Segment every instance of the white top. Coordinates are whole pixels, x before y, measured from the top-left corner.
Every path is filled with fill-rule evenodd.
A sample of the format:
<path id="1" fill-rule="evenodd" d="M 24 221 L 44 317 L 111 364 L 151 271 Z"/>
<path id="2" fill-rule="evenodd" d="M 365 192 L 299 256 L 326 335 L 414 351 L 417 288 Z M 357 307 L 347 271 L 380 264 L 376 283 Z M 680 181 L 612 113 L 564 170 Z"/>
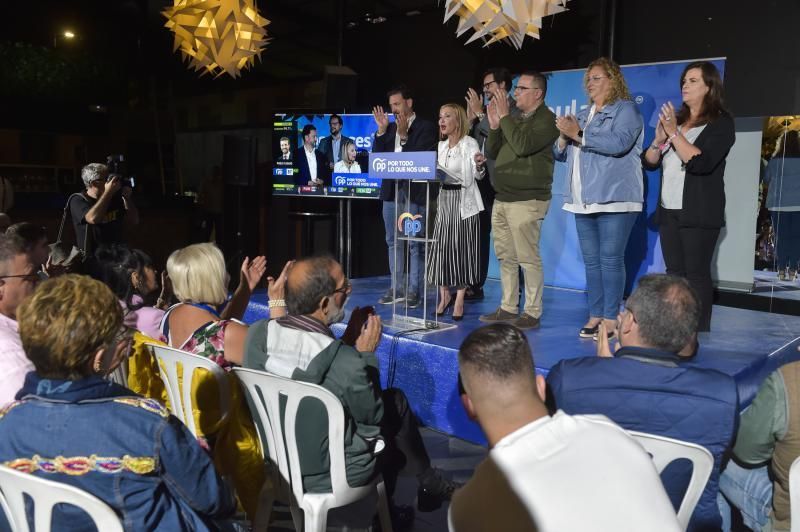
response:
<path id="1" fill-rule="evenodd" d="M 642 202 L 616 202 L 583 204 L 581 200 L 582 185 L 581 182 L 580 163 L 581 147 L 584 141 L 584 137 L 581 137 L 581 145 L 573 144 L 568 147 L 572 152 L 573 156 L 572 175 L 571 181 L 572 199 L 572 203 L 565 203 L 562 208 L 566 211 L 578 214 L 588 214 L 604 212 L 608 213 L 629 212 L 640 212 L 642 209 Z M 590 109 L 584 129 L 588 126 L 594 116 L 597 106 L 593 104 Z"/>
<path id="2" fill-rule="evenodd" d="M 401 142 L 400 135 L 396 133 L 395 136 L 395 146 L 394 150 L 395 152 L 399 152 L 403 151 L 402 148 Z M 408 122 L 408 129 L 410 130 L 412 124 L 416 116 L 415 113 L 409 117 Z"/>
<path id="3" fill-rule="evenodd" d="M 363 173 L 360 166 L 358 162 L 355 161 L 348 167 L 344 160 L 340 160 L 335 164 L 333 172 L 336 173 Z"/>
<path id="4" fill-rule="evenodd" d="M 22 386 L 27 373 L 34 370 L 33 364 L 27 357 L 24 351 L 19 334 L 17 321 L 4 315 L 0 314 L 0 367 L 2 371 L 0 375 L 0 409 L 6 404 L 15 400 L 15 396 Z"/>
<path id="5" fill-rule="evenodd" d="M 313 148 L 310 152 L 305 145 L 304 147 L 304 151 L 308 164 L 309 170 L 309 174 L 312 180 L 317 180 L 318 171 L 315 151 Z"/>
<path id="6" fill-rule="evenodd" d="M 460 215 L 463 220 L 484 210 L 484 207 L 477 181 L 483 177 L 478 170 L 474 160 L 475 154 L 480 152 L 477 141 L 469 136 L 464 136 L 455 146 L 451 148 L 447 139 L 439 142 L 438 149 L 437 170 L 444 172 L 446 176 L 446 184 L 461 185 L 462 191 L 460 202 Z"/>
<path id="7" fill-rule="evenodd" d="M 667 209 L 682 209 L 682 204 L 685 176 L 685 168 L 683 163 L 671 146 L 662 158 L 662 173 L 661 206 Z M 704 125 L 692 128 L 687 131 L 682 133 L 684 137 L 689 143 L 693 144 L 706 125 Z"/>
<path id="8" fill-rule="evenodd" d="M 490 452 L 490 456 L 506 476 L 512 488 L 531 513 L 540 532 L 591 531 L 639 532 L 644 531 L 681 531 L 676 514 L 667 496 L 652 460 L 637 441 L 604 416 L 572 416 L 559 411 L 552 417 L 543 417 L 505 437 Z"/>

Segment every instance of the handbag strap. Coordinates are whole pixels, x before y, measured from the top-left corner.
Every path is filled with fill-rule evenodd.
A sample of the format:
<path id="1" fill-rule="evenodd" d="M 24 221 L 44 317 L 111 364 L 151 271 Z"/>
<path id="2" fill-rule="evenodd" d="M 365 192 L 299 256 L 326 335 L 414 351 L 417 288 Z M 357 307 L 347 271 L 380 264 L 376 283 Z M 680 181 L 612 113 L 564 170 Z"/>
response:
<path id="1" fill-rule="evenodd" d="M 58 232 L 56 242 L 61 244 L 64 226 L 69 212 L 72 199 L 77 196 L 81 196 L 81 193 L 74 193 L 69 196 L 66 202 Z M 81 250 L 85 258 L 88 252 L 87 248 L 89 235 L 89 228 L 87 225 L 86 230 L 84 237 L 84 245 Z M 76 239 L 77 241 L 77 234 Z"/>

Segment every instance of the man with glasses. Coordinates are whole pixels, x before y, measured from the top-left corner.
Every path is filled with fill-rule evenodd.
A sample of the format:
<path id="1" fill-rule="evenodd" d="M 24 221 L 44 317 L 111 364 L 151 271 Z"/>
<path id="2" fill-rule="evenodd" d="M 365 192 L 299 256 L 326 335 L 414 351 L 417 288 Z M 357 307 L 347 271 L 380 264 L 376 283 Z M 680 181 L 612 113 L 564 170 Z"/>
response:
<path id="1" fill-rule="evenodd" d="M 718 492 L 721 462 L 735 435 L 735 423 L 738 413 L 738 392 L 733 378 L 718 371 L 690 366 L 686 363 L 691 356 L 682 354 L 686 345 L 695 345 L 695 333 L 700 314 L 700 307 L 696 294 L 683 277 L 661 274 L 643 276 L 617 319 L 618 349 L 613 353 L 603 326 L 599 335 L 597 356 L 562 360 L 552 368 L 547 380 L 558 408 L 569 414 L 604 414 L 624 428 L 673 438 L 704 446 L 714 455 L 714 468 L 693 515 L 689 530 L 720 530 L 721 520 L 716 500 Z M 689 467 L 675 463 L 662 478 L 673 503 L 680 503 L 691 472 Z"/>
<path id="2" fill-rule="evenodd" d="M 381 338 L 381 319 L 374 314 L 367 317 L 352 346 L 336 339 L 330 327 L 344 319 L 344 306 L 352 288 L 337 261 L 328 256 L 297 260 L 287 273 L 284 297 L 288 315 L 272 320 L 263 320 L 250 325 L 245 344 L 244 367 L 262 370 L 287 378 L 319 385 L 329 390 L 341 400 L 345 413 L 345 458 L 348 482 L 352 486 L 361 486 L 370 481 L 378 470 L 383 474 L 390 496 L 399 470 L 416 475 L 418 482 L 418 510 L 433 511 L 452 495 L 457 485 L 443 478 L 440 471 L 432 467 L 421 437 L 416 419 L 403 392 L 397 388 L 381 389 L 376 351 Z M 331 489 L 329 476 L 326 413 L 313 405 L 301 406 L 298 419 L 304 421 L 298 431 L 304 485 L 309 492 L 325 492 Z M 394 515 L 402 522 L 413 518 L 413 510 L 395 508 Z"/>
<path id="3" fill-rule="evenodd" d="M 70 195 L 68 203 L 76 238 L 76 246 L 88 254 L 99 247 L 119 243 L 125 243 L 124 229 L 125 224 L 136 225 L 139 221 L 138 210 L 132 199 L 132 188 L 123 184 L 123 178 L 118 175 L 109 176 L 108 166 L 100 163 L 91 163 L 83 167 L 81 175 L 85 188 L 84 193 Z"/>
<path id="4" fill-rule="evenodd" d="M 34 370 L 34 366 L 27 357 L 23 349 L 18 330 L 16 311 L 20 304 L 32 294 L 39 279 L 38 271 L 39 267 L 16 239 L 0 234 L 0 369 L 0 408 L 6 404 L 13 401 L 17 392 L 22 386 L 27 373 Z"/>
<path id="5" fill-rule="evenodd" d="M 502 288 L 502 302 L 495 312 L 479 317 L 484 322 L 510 322 L 522 330 L 539 328 L 542 310 L 543 275 L 539 247 L 541 225 L 550 204 L 554 161 L 551 146 L 560 133 L 555 126 L 555 115 L 544 104 L 547 87 L 546 78 L 538 72 L 528 71 L 522 73 L 514 90 L 514 98 L 520 115 L 512 116 L 507 92 L 499 87 L 490 88 L 492 98 L 486 111 L 490 129 L 485 148 L 485 159 L 495 159 L 493 183 L 496 193 L 492 216 L 495 252 L 500 264 Z M 523 311 L 519 316 L 519 267 L 524 272 L 525 298 Z M 481 166 L 485 163 L 484 158 L 478 154 L 475 161 Z"/>

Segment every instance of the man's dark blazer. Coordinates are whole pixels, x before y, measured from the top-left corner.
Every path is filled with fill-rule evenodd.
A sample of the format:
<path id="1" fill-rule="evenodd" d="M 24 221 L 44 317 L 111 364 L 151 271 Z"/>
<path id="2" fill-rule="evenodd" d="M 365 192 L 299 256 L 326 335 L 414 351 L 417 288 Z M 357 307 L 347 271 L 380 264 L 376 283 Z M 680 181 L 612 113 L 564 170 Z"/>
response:
<path id="1" fill-rule="evenodd" d="M 318 149 L 325 157 L 329 165 L 335 163 L 332 145 L 332 138 L 330 135 L 321 139 L 318 145 Z M 338 160 L 342 160 L 342 151 L 347 140 L 348 141 L 352 141 L 352 139 L 343 135 L 342 134 L 340 142 L 340 151 Z"/>
<path id="2" fill-rule="evenodd" d="M 300 146 L 296 151 L 294 155 L 294 162 L 299 171 L 294 180 L 297 186 L 307 186 L 311 178 L 308 162 L 306 156 L 304 147 Z M 322 180 L 325 186 L 329 186 L 331 173 L 324 155 L 319 150 L 315 149 L 315 154 L 317 162 L 317 178 Z"/>
<path id="3" fill-rule="evenodd" d="M 409 129 L 407 142 L 402 147 L 402 152 L 425 151 L 438 151 L 438 140 L 437 127 L 433 122 L 422 119 L 417 116 L 412 123 Z M 373 146 L 373 152 L 394 152 L 397 127 L 393 121 L 382 136 L 376 136 Z M 382 183 L 380 194 L 380 199 L 384 201 L 394 201 L 395 182 L 391 180 L 387 180 Z M 412 186 L 411 200 L 418 205 L 424 205 L 426 196 L 425 186 L 421 185 Z M 433 199 L 438 191 L 438 186 L 431 189 Z"/>

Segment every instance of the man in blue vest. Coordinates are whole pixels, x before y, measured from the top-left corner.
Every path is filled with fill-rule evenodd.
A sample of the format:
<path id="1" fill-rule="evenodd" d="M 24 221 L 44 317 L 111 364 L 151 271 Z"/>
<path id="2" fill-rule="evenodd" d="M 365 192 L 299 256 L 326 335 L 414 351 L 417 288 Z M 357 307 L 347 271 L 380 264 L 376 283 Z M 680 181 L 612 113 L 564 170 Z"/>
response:
<path id="1" fill-rule="evenodd" d="M 701 445 L 714 455 L 714 468 L 689 525 L 688 531 L 720 530 L 721 520 L 716 502 L 722 457 L 734 439 L 738 409 L 738 394 L 734 378 L 720 372 L 686 365 L 687 356 L 681 354 L 685 347 L 695 343 L 695 333 L 700 314 L 698 299 L 686 280 L 677 276 L 654 274 L 642 278 L 617 319 L 618 349 L 612 354 L 605 331 L 599 335 L 598 356 L 563 360 L 551 369 L 548 379 L 557 407 L 569 414 L 604 414 L 626 429 L 660 435 Z M 688 484 L 690 467 L 674 463 L 661 476 L 676 509 Z"/>

